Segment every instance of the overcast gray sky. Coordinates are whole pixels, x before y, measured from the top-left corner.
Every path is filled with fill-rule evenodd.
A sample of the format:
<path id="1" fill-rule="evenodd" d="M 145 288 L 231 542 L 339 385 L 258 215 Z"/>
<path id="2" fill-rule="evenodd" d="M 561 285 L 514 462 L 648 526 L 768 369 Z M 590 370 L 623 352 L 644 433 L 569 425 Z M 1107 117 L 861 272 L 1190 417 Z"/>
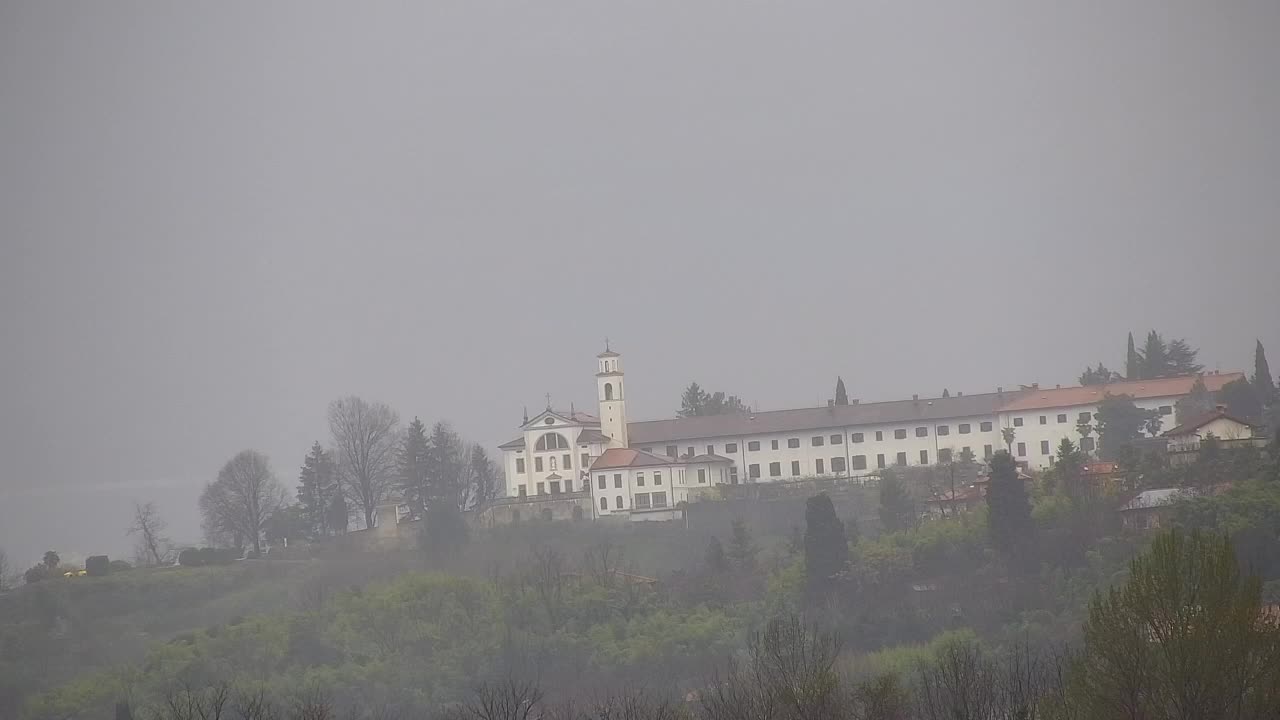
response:
<path id="1" fill-rule="evenodd" d="M 1280 2 L 752 2 L 58 3 L 2 1 L 0 25 L 0 544 L 25 565 L 44 551 L 124 553 L 131 501 L 156 499 L 180 538 L 198 538 L 195 496 L 228 457 L 248 446 L 266 451 L 290 488 L 309 443 L 326 436 L 325 404 L 343 393 L 389 402 L 405 417 L 452 420 L 464 435 L 494 445 L 511 437 L 524 405 L 594 403 L 594 358 L 607 334 L 626 358 L 632 418 L 669 416 L 690 379 L 770 409 L 824 402 L 838 373 L 865 400 L 1030 383 L 1071 383 L 1087 361 L 1122 365 L 1125 332 L 1152 328 L 1193 341 L 1209 368 L 1251 369 L 1254 337 L 1262 338 L 1280 366 L 1280 43 Z"/>

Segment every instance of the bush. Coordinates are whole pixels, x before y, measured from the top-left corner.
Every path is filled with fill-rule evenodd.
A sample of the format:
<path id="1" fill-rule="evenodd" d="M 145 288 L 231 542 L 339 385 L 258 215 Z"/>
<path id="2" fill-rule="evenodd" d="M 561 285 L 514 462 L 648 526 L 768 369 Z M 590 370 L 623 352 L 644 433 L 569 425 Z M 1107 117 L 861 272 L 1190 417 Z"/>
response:
<path id="1" fill-rule="evenodd" d="M 45 580 L 50 575 L 47 567 L 43 565 L 37 565 L 27 570 L 24 574 L 24 580 L 26 584 L 33 584 Z"/>
<path id="2" fill-rule="evenodd" d="M 220 549 L 207 547 L 198 549 L 190 548 L 181 551 L 178 557 L 179 564 L 186 567 L 197 567 L 211 565 L 223 565 L 232 563 L 239 558 L 241 554 L 240 550 L 229 548 Z"/>
<path id="3" fill-rule="evenodd" d="M 110 562 L 108 556 L 105 555 L 89 556 L 85 562 L 85 570 L 89 576 L 106 576 L 110 571 Z"/>

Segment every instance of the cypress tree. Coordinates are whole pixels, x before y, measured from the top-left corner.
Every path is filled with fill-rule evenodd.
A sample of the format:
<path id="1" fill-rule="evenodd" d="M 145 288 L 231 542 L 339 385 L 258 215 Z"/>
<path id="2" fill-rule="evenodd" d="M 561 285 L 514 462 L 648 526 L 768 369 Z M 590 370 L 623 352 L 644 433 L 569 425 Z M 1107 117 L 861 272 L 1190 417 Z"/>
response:
<path id="1" fill-rule="evenodd" d="M 1276 387 L 1270 372 L 1263 346 L 1259 339 L 1256 344 L 1255 355 L 1255 370 L 1254 383 L 1264 405 L 1268 405 L 1275 399 Z"/>
<path id="2" fill-rule="evenodd" d="M 842 378 L 838 376 L 834 401 L 836 405 L 848 405 L 849 401 L 846 389 L 844 384 Z"/>
<path id="3" fill-rule="evenodd" d="M 397 460 L 397 483 L 405 501 L 419 517 L 424 515 L 428 504 L 428 471 L 431 446 L 427 438 L 425 424 L 416 416 L 408 426 L 402 441 Z"/>
<path id="4" fill-rule="evenodd" d="M 834 577 L 844 569 L 849 559 L 849 551 L 843 523 L 837 517 L 832 500 L 827 494 L 823 493 L 807 499 L 805 516 L 806 524 L 804 547 L 807 583 L 811 594 L 816 595 L 830 588 Z"/>
<path id="5" fill-rule="evenodd" d="M 1012 456 L 1007 452 L 1002 451 L 994 454 L 990 463 L 990 473 L 987 500 L 989 511 L 989 529 L 993 545 L 1002 550 L 1011 554 L 1027 547 L 1033 531 L 1030 503 Z"/>
<path id="6" fill-rule="evenodd" d="M 1128 333 L 1128 343 L 1126 359 L 1126 379 L 1133 380 L 1141 379 L 1141 359 L 1137 352 L 1132 332 Z"/>

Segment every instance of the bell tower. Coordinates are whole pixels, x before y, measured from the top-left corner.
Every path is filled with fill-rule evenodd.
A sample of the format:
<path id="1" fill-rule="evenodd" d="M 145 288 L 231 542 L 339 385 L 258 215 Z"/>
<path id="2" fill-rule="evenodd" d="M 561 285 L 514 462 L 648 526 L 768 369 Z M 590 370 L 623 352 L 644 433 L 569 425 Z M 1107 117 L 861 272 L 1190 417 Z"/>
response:
<path id="1" fill-rule="evenodd" d="M 628 447 L 627 419 L 625 409 L 625 393 L 623 385 L 623 372 L 620 354 L 611 350 L 606 340 L 606 350 L 597 356 L 598 362 L 597 383 L 599 414 L 602 434 L 610 438 L 610 446 L 623 448 Z"/>

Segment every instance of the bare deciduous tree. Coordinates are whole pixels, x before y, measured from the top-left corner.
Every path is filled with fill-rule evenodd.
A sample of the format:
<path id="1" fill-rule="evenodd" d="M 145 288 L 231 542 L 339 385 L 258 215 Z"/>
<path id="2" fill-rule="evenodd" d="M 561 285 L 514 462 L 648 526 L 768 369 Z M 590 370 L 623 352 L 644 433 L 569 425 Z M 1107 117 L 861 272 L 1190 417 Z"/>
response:
<path id="1" fill-rule="evenodd" d="M 274 475 L 266 456 L 256 451 L 246 450 L 238 454 L 224 465 L 216 480 L 206 486 L 200 497 L 199 502 L 207 533 L 229 534 L 250 542 L 256 552 L 261 552 L 263 529 L 269 518 L 286 504 L 286 491 Z"/>
<path id="2" fill-rule="evenodd" d="M 135 555 L 140 562 L 155 566 L 162 565 L 169 561 L 171 554 L 170 541 L 164 534 L 167 524 L 160 515 L 153 501 L 142 504 L 135 503 L 135 514 L 133 523 L 127 533 L 138 537 L 138 546 Z"/>
<path id="3" fill-rule="evenodd" d="M 366 527 L 372 527 L 377 505 L 382 502 L 395 477 L 396 454 L 399 438 L 398 427 L 399 417 L 390 407 L 381 403 L 370 403 L 358 397 L 350 396 L 335 400 L 329 405 L 328 420 L 345 493 L 363 512 Z"/>

